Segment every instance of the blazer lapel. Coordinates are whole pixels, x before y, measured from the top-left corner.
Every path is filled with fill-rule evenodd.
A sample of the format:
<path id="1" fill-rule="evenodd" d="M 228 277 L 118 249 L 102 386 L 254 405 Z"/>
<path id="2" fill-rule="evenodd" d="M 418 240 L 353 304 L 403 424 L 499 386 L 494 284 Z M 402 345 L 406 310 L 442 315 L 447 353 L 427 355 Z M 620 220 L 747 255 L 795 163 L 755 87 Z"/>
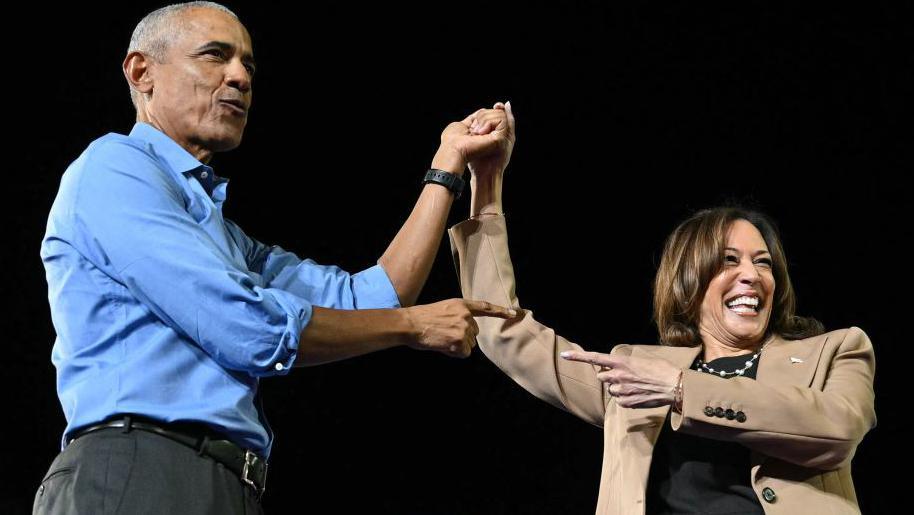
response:
<path id="1" fill-rule="evenodd" d="M 760 356 L 756 379 L 760 383 L 771 385 L 791 385 L 805 388 L 811 385 L 827 337 L 823 336 L 800 340 L 786 340 L 778 336 L 773 336 Z M 769 458 L 752 450 L 751 455 L 752 470 L 751 475 L 753 484 L 760 466 Z"/>
<path id="2" fill-rule="evenodd" d="M 760 357 L 756 379 L 761 383 L 773 385 L 790 385 L 802 387 L 809 387 L 812 382 L 826 338 L 825 336 L 800 340 L 786 340 L 778 336 L 773 336 Z"/>

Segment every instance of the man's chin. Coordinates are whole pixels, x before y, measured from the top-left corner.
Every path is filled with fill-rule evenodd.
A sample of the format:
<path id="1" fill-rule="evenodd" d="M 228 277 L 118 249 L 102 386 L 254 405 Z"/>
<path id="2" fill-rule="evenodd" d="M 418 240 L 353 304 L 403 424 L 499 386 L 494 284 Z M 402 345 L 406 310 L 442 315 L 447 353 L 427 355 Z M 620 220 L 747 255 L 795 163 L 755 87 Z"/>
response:
<path id="1" fill-rule="evenodd" d="M 224 152 L 232 150 L 238 147 L 241 144 L 242 136 L 241 132 L 236 134 L 230 134 L 220 135 L 207 141 L 207 148 L 214 152 Z"/>

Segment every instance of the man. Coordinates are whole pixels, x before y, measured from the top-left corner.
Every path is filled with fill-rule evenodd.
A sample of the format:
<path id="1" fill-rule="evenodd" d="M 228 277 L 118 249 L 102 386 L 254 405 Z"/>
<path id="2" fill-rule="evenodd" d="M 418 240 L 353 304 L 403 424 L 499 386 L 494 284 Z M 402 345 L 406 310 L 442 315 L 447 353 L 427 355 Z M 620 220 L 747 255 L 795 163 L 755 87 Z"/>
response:
<path id="1" fill-rule="evenodd" d="M 247 236 L 237 225 L 221 216 L 228 183 L 207 166 L 213 155 L 239 146 L 251 103 L 255 65 L 250 35 L 232 12 L 217 4 L 194 2 L 155 10 L 136 26 L 123 68 L 137 112 L 137 123 L 129 135 L 110 134 L 95 141 L 64 173 L 40 252 L 47 272 L 52 318 L 58 335 L 51 357 L 58 371 L 58 392 L 68 423 L 59 454 L 37 491 L 35 513 L 99 513 L 110 510 L 137 513 L 257 513 L 273 437 L 257 398 L 259 377 L 288 373 L 292 366 L 321 364 L 399 345 L 459 356 L 469 355 L 477 328 L 472 316 L 511 317 L 514 311 L 484 303 L 457 299 L 411 307 L 427 278 L 465 163 L 507 145 L 514 136 L 504 127 L 484 134 L 470 132 L 473 116 L 447 126 L 414 210 L 375 266 L 355 275 L 299 258 L 277 246 L 267 246 Z"/>

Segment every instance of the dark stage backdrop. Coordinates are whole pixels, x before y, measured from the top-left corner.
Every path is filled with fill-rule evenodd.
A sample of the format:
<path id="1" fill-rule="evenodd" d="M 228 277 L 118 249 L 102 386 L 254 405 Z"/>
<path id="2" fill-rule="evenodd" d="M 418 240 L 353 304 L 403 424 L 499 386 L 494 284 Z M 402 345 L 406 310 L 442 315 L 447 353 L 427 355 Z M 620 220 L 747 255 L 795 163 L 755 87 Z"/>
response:
<path id="1" fill-rule="evenodd" d="M 546 2 L 509 6 L 492 2 L 410 7 L 323 3 L 311 6 L 263 2 L 229 3 L 250 29 L 259 67 L 250 122 L 241 148 L 215 158 L 216 172 L 232 179 L 226 213 L 254 237 L 353 271 L 372 265 L 410 211 L 444 125 L 499 100 L 511 100 L 518 120 L 518 141 L 506 182 L 506 203 L 520 299 L 540 320 L 589 349 L 607 352 L 617 343 L 654 343 L 650 287 L 663 240 L 677 222 L 694 210 L 736 198 L 768 211 L 780 223 L 803 315 L 816 316 L 830 329 L 859 325 L 873 338 L 877 356 L 877 428 L 865 438 L 854 461 L 854 475 L 864 513 L 887 513 L 903 492 L 900 475 L 889 473 L 907 459 L 899 425 L 911 405 L 909 327 L 911 264 L 910 118 L 901 114 L 912 90 L 910 13 L 896 7 L 823 8 L 742 2 L 720 6 Z M 537 400 L 505 377 L 478 351 L 465 361 L 401 348 L 263 381 L 265 406 L 277 435 L 265 503 L 268 512 L 409 514 L 592 513 L 601 469 L 601 431 Z M 64 424 L 49 356 L 54 337 L 38 248 L 62 171 L 90 141 L 110 131 L 129 132 L 133 115 L 120 67 L 133 26 L 158 3 L 125 3 L 34 8 L 6 20 L 26 34 L 6 42 L 14 64 L 5 77 L 14 119 L 5 188 L 13 208 L 11 243 L 3 254 L 7 275 L 4 370 L 6 401 L 0 491 L 3 513 L 27 513 L 40 479 L 55 454 Z M 445 242 L 421 300 L 428 302 L 460 294 Z M 454 206 L 450 223 L 461 221 L 469 209 L 466 197 Z"/>

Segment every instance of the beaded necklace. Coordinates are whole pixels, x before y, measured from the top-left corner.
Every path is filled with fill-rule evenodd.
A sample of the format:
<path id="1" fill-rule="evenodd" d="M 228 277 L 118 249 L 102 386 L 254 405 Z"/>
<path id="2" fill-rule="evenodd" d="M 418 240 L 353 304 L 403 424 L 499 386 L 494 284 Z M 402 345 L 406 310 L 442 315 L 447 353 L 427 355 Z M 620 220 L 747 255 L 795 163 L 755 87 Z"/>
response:
<path id="1" fill-rule="evenodd" d="M 716 370 L 703 361 L 700 357 L 696 359 L 694 366 L 695 370 L 706 373 L 721 376 L 719 377 L 740 376 L 744 375 L 746 371 L 753 367 L 767 344 L 767 343 L 754 353 L 750 359 L 745 362 L 745 366 L 741 368 L 732 371 Z"/>

